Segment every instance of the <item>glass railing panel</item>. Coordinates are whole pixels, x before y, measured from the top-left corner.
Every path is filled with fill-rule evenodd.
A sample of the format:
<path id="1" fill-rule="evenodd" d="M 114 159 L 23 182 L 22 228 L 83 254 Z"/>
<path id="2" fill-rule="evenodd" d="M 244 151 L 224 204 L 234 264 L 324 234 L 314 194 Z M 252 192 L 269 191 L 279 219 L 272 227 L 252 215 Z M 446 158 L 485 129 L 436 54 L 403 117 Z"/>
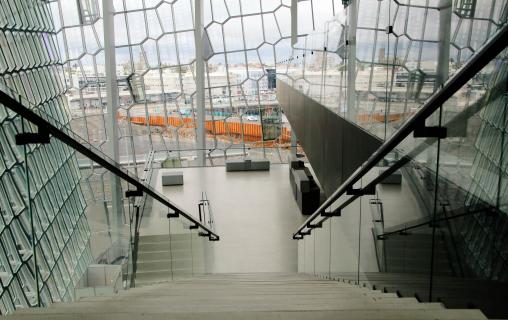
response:
<path id="1" fill-rule="evenodd" d="M 206 273 L 205 247 L 208 239 L 199 235 L 204 232 L 192 228 L 191 233 L 191 242 L 192 264 L 192 273 L 191 271 L 192 276 L 198 276 Z"/>
<path id="2" fill-rule="evenodd" d="M 343 206 L 341 218 L 331 218 L 331 262 L 332 277 L 334 265 L 333 247 L 348 241 L 342 238 L 352 230 L 354 223 L 346 230 L 334 230 L 334 220 L 349 226 L 344 220 L 349 210 L 357 218 L 358 240 L 357 271 L 349 275 L 350 279 L 355 276 L 368 285 L 404 296 L 415 296 L 423 301 L 440 301 L 451 308 L 479 308 L 490 317 L 504 317 L 508 311 L 499 297 L 506 288 L 506 233 L 508 226 L 506 215 L 506 156 L 507 110 L 505 53 L 503 51 L 439 108 L 385 156 L 383 160 L 362 176 L 362 180 L 347 192 L 351 194 L 362 192 L 351 202 L 345 194 L 335 202 L 334 206 Z M 300 268 L 309 273 L 320 274 L 327 260 L 326 226 L 318 229 L 316 225 L 327 213 L 322 213 L 309 224 L 314 224 L 311 235 L 305 235 L 310 227 L 305 227 L 295 238 L 304 236 L 298 250 L 303 256 L 299 261 Z M 354 246 L 340 249 L 340 254 L 348 256 Z M 371 234 L 366 238 L 362 230 L 367 226 Z M 370 249 L 363 246 L 364 241 L 369 243 Z M 371 264 L 373 258 L 376 263 L 373 269 Z M 346 276 L 338 272 L 337 277 Z"/>
<path id="3" fill-rule="evenodd" d="M 298 262 L 297 269 L 298 273 L 305 273 L 306 254 L 305 253 L 305 238 L 303 239 L 298 241 L 297 247 L 298 253 Z"/>
<path id="4" fill-rule="evenodd" d="M 137 246 L 134 245 L 133 254 L 133 264 L 131 268 L 135 268 L 134 274 L 131 278 L 131 287 L 137 287 L 162 282 L 193 277 L 206 272 L 205 255 L 209 249 L 209 238 L 204 235 L 204 230 L 194 228 L 195 224 L 174 213 L 159 202 L 148 197 L 144 209 L 140 209 L 143 215 L 138 231 L 139 236 Z M 196 207 L 192 209 L 192 214 L 199 222 L 196 202 Z M 204 225 L 210 226 L 205 222 Z"/>
<path id="5" fill-rule="evenodd" d="M 302 239 L 303 245 L 303 258 L 304 256 L 303 263 L 303 271 L 298 271 L 308 274 L 315 274 L 315 238 L 314 240 L 315 234 L 310 234 Z"/>
<path id="6" fill-rule="evenodd" d="M 342 211 L 341 217 L 337 216 L 329 218 L 318 218 L 312 223 L 311 228 L 307 228 L 305 235 L 298 243 L 298 272 L 304 273 L 326 278 L 342 280 L 350 283 L 357 284 L 364 271 L 360 263 L 366 253 L 368 254 L 371 242 L 365 240 L 366 235 L 370 234 L 370 229 L 362 223 L 362 214 L 364 211 L 362 200 L 358 198 L 350 204 L 350 206 Z M 329 213 L 335 210 L 341 202 L 348 200 L 351 196 L 343 196 L 325 212 Z M 375 267 L 375 263 L 371 264 Z"/>
<path id="7" fill-rule="evenodd" d="M 428 301 L 431 297 L 434 258 L 439 259 L 439 263 L 450 272 L 451 264 L 444 253 L 443 243 L 436 243 L 433 224 L 437 211 L 436 192 L 436 179 L 439 149 L 440 145 L 438 139 L 427 135 L 431 130 L 424 129 L 424 137 L 416 137 L 412 134 L 399 143 L 378 165 L 372 168 L 363 178 L 364 186 L 375 184 L 374 194 L 364 195 L 367 212 L 365 216 L 369 221 L 371 232 L 370 238 L 374 246 L 373 255 L 377 265 L 377 272 L 370 270 L 363 275 L 366 284 L 407 297 L 415 296 L 422 301 Z M 439 126 L 440 114 L 439 109 L 427 119 L 425 125 L 429 127 Z M 368 257 L 363 262 L 369 262 Z"/>
<path id="8" fill-rule="evenodd" d="M 322 277 L 329 277 L 331 270 L 330 271 L 331 263 L 331 220 L 323 222 L 322 227 L 318 230 L 314 230 L 313 238 L 315 243 L 314 252 L 314 265 L 313 269 L 315 275 Z"/>
<path id="9" fill-rule="evenodd" d="M 506 84 L 507 69 L 503 61 L 505 54 L 504 52 L 483 69 L 450 99 L 446 103 L 443 108 L 443 119 L 448 131 L 448 137 L 442 141 L 440 172 L 452 185 L 459 186 L 467 196 L 459 201 L 471 205 L 481 201 L 506 211 L 506 185 L 505 181 L 506 173 L 505 169 L 506 165 L 506 117 L 505 110 L 507 101 L 505 84 Z"/>
<path id="10" fill-rule="evenodd" d="M 354 187 L 336 200 L 330 210 L 341 208 L 341 216 L 329 218 L 321 228 L 312 228 L 311 235 L 304 236 L 298 252 L 303 253 L 305 258 L 300 260 L 300 264 L 308 274 L 326 274 L 326 263 L 328 262 L 329 274 L 334 278 L 345 279 L 354 283 L 364 284 L 393 292 L 399 292 L 405 296 L 416 296 L 425 301 L 431 299 L 433 276 L 445 274 L 454 268 L 453 262 L 444 254 L 446 249 L 441 241 L 436 241 L 434 220 L 438 217 L 439 200 L 436 196 L 436 185 L 439 174 L 439 152 L 440 144 L 438 138 L 426 135 L 431 131 L 422 127 L 424 137 L 409 136 L 401 142 L 376 166 L 368 171 Z M 440 127 L 442 111 L 438 110 L 426 120 L 425 125 L 429 127 Z M 315 224 L 325 219 L 326 212 L 310 223 Z M 433 265 L 439 265 L 442 269 L 438 274 Z M 329 260 L 326 254 L 327 248 L 331 253 Z M 383 173 L 388 170 L 392 170 L 391 174 Z M 327 222 L 331 223 L 328 230 Z"/>
<path id="11" fill-rule="evenodd" d="M 192 246 L 193 230 L 189 228 L 194 225 L 182 219 L 170 220 L 170 236 L 171 260 L 171 275 L 173 280 L 178 279 L 193 277 L 193 250 Z"/>
<path id="12" fill-rule="evenodd" d="M 363 239 L 365 232 L 364 228 L 362 224 L 364 209 L 363 199 L 359 198 L 352 202 L 349 206 L 341 211 L 341 217 L 331 217 L 328 222 L 330 225 L 331 233 L 326 234 L 331 241 L 330 250 L 330 263 L 329 270 L 331 278 L 349 282 L 356 285 L 360 284 L 357 280 L 361 280 L 362 268 L 362 259 L 368 244 Z M 333 211 L 342 202 L 347 200 L 351 197 L 345 194 L 331 209 L 326 211 Z"/>
<path id="13" fill-rule="evenodd" d="M 447 137 L 442 140 L 439 152 L 439 176 L 437 190 L 439 197 L 439 212 L 443 219 L 436 224 L 436 241 L 440 239 L 447 244 L 449 257 L 453 260 L 455 269 L 452 275 L 444 279 L 436 277 L 433 283 L 433 299 L 441 299 L 447 306 L 460 307 L 473 306 L 482 310 L 488 317 L 497 318 L 507 316 L 508 310 L 498 294 L 508 288 L 506 274 L 508 266 L 508 248 L 506 240 L 508 227 L 507 156 L 508 101 L 506 91 L 508 70 L 506 50 L 496 57 L 451 98 L 443 106 L 443 121 L 448 131 Z M 435 275 L 442 274 L 442 266 L 437 261 L 435 265 Z"/>

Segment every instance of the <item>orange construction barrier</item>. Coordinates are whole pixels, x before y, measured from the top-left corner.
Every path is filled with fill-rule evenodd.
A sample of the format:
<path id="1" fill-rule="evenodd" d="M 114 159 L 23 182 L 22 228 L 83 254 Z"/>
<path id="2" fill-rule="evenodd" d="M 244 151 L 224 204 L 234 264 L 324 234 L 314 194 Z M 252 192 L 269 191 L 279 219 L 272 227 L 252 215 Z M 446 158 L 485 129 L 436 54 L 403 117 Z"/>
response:
<path id="1" fill-rule="evenodd" d="M 243 125 L 239 122 L 225 122 L 221 120 L 207 120 L 205 123 L 205 128 L 209 134 L 218 135 L 234 136 L 241 137 L 243 132 L 244 141 L 254 142 L 262 140 L 262 133 L 261 124 L 257 123 L 243 123 Z M 164 116 L 153 116 L 149 116 L 148 124 L 151 126 L 170 126 L 177 127 L 194 128 L 195 126 L 193 118 L 185 117 L 167 117 L 166 122 L 165 123 Z M 124 115 L 118 115 L 118 119 L 124 120 L 128 120 L 132 123 L 140 125 L 147 125 L 146 117 L 142 116 L 128 117 Z M 291 131 L 287 128 L 283 127 L 279 140 L 281 142 L 289 142 L 291 139 Z"/>
<path id="2" fill-rule="evenodd" d="M 218 135 L 233 136 L 240 138 L 243 136 L 244 141 L 255 142 L 262 141 L 262 128 L 260 123 L 241 123 L 237 121 L 233 122 L 226 122 L 222 120 L 206 120 L 205 125 L 208 134 Z M 195 128 L 194 119 L 190 117 L 175 117 L 171 116 L 166 118 L 163 116 L 150 115 L 148 122 L 150 126 L 166 126 L 190 128 Z M 385 122 L 385 113 L 374 113 L 372 114 L 361 114 L 357 116 L 358 123 L 365 123 L 370 121 Z M 147 125 L 146 116 L 141 116 L 129 117 L 119 114 L 117 118 L 139 125 Z M 277 140 L 281 143 L 289 143 L 291 139 L 291 130 L 283 126 L 280 137 Z M 398 121 L 410 115 L 410 113 L 393 113 L 388 115 L 388 122 Z"/>
<path id="3" fill-rule="evenodd" d="M 374 113 L 372 114 L 363 114 L 357 115 L 357 122 L 360 123 L 364 123 L 372 121 L 381 122 L 385 122 L 385 114 L 383 113 Z M 402 119 L 411 115 L 413 114 L 411 113 L 390 113 L 388 116 L 388 122 L 393 122 L 398 121 Z"/>
<path id="4" fill-rule="evenodd" d="M 193 127 L 193 119 L 191 118 L 167 117 L 167 124 L 164 120 L 164 116 L 155 116 L 151 115 L 149 118 L 149 124 L 152 126 L 164 126 L 168 125 L 176 127 L 180 127 L 182 126 L 189 127 Z M 135 124 L 142 125 L 147 125 L 146 117 L 142 116 L 129 117 L 130 122 Z M 128 116 L 119 115 L 118 118 L 123 120 L 127 120 Z"/>

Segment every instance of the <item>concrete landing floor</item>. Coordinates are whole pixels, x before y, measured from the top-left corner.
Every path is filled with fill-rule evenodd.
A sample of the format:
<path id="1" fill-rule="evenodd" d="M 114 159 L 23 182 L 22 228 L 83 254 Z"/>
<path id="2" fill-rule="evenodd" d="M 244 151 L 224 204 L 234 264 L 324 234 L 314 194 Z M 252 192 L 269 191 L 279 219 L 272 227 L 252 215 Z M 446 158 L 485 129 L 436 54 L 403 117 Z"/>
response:
<path id="1" fill-rule="evenodd" d="M 152 184 L 172 201 L 196 217 L 199 215 L 197 205 L 203 191 L 207 193 L 214 215 L 216 230 L 220 237 L 220 241 L 210 243 L 208 255 L 208 272 L 215 273 L 280 272 L 297 272 L 297 241 L 291 239 L 291 235 L 305 219 L 300 213 L 296 203 L 293 199 L 289 180 L 288 165 L 272 165 L 269 172 L 226 172 L 224 167 L 161 169 L 154 173 Z M 158 203 L 154 203 L 151 213 L 144 218 L 140 235 L 168 234 L 167 210 Z M 161 172 L 172 171 L 184 171 L 184 186 L 161 187 Z"/>

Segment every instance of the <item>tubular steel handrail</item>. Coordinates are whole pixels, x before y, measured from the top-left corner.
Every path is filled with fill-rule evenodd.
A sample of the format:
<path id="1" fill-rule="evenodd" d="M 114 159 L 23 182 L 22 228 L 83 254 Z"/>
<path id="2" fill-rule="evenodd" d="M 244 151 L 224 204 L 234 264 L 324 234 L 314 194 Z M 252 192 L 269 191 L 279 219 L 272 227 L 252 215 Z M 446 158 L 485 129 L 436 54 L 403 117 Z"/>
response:
<path id="1" fill-rule="evenodd" d="M 31 109 L 23 104 L 31 105 L 31 103 L 4 84 L 0 84 L 0 103 L 25 119 L 32 123 L 39 128 L 39 132 L 43 132 L 49 134 L 103 167 L 112 173 L 135 187 L 139 191 L 150 196 L 175 212 L 171 217 L 181 216 L 195 225 L 193 227 L 201 229 L 207 234 L 210 241 L 217 241 L 220 239 L 218 235 L 168 199 L 162 194 L 130 172 L 121 165 L 93 146 L 87 141 L 75 133 L 57 119 L 46 113 L 43 110 Z M 14 96 L 17 96 L 23 103 L 19 102 Z M 5 92 L 10 90 L 10 94 Z"/>
<path id="2" fill-rule="evenodd" d="M 441 89 L 432 94 L 424 103 L 420 109 L 407 121 L 368 158 L 331 196 L 327 198 L 323 204 L 301 225 L 293 235 L 293 239 L 298 240 L 303 239 L 304 235 L 309 235 L 312 229 L 321 226 L 323 222 L 333 216 L 340 216 L 340 211 L 356 200 L 361 196 L 362 192 L 372 191 L 375 186 L 396 171 L 404 161 L 408 161 L 407 157 L 404 157 L 381 174 L 346 200 L 337 208 L 330 212 L 325 211 L 337 200 L 348 191 L 353 190 L 353 186 L 403 141 L 408 136 L 416 130 L 420 129 L 425 122 L 425 120 L 439 108 L 454 94 L 461 88 L 475 75 L 500 53 L 505 49 L 508 44 L 508 24 L 504 24 L 493 37 L 488 40 L 463 66 L 460 70 L 446 81 Z M 313 223 L 317 218 L 322 218 L 319 222 Z"/>

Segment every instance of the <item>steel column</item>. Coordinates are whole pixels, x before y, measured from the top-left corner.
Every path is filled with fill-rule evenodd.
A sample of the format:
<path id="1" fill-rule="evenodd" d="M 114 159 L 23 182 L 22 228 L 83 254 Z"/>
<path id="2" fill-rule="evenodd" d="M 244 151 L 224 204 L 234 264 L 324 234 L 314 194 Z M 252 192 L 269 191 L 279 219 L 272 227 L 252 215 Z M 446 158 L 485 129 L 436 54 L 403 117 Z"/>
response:
<path id="1" fill-rule="evenodd" d="M 293 46 L 297 43 L 298 39 L 298 0 L 291 0 L 291 45 Z"/>
<path id="2" fill-rule="evenodd" d="M 358 2 L 357 0 L 353 0 L 347 8 L 348 14 L 348 18 L 349 22 L 347 30 L 347 100 L 347 114 L 346 118 L 351 120 L 355 122 L 357 113 L 356 106 L 356 88 L 355 84 L 356 78 L 356 29 L 357 31 Z"/>
<path id="3" fill-rule="evenodd" d="M 205 123 L 206 119 L 205 106 L 205 78 L 203 46 L 204 34 L 204 28 L 203 21 L 204 17 L 203 4 L 203 0 L 195 0 L 195 4 L 194 8 L 195 12 L 195 28 L 194 32 L 195 36 L 196 62 L 196 93 L 197 123 L 197 133 L 196 144 L 198 166 L 206 166 L 206 134 Z"/>
<path id="4" fill-rule="evenodd" d="M 110 156 L 115 162 L 119 162 L 118 125 L 117 119 L 118 101 L 118 91 L 116 69 L 115 42 L 114 13 L 113 4 L 111 0 L 102 0 L 103 12 L 104 38 L 105 67 L 107 99 L 107 144 Z M 121 185 L 120 179 L 115 174 L 110 174 L 110 183 L 112 198 L 112 217 L 113 225 L 109 226 L 115 235 L 115 240 L 119 240 L 123 222 L 123 207 Z"/>

